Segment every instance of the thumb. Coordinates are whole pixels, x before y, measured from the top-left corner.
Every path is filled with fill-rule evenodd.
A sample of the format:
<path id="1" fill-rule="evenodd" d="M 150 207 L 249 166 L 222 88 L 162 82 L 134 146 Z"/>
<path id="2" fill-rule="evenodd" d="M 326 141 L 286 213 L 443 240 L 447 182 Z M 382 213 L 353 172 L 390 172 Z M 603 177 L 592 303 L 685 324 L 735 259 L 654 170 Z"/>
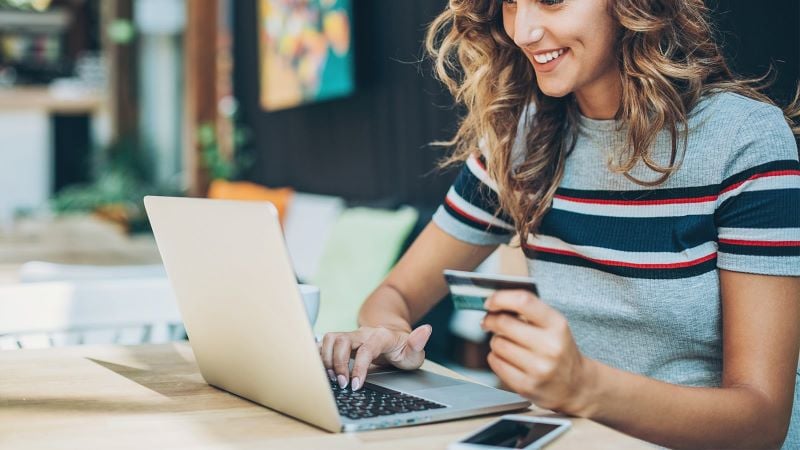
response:
<path id="1" fill-rule="evenodd" d="M 409 335 L 406 342 L 408 346 L 411 350 L 415 352 L 419 352 L 423 350 L 430 337 L 432 333 L 432 326 L 427 324 L 419 327 L 413 330 Z"/>

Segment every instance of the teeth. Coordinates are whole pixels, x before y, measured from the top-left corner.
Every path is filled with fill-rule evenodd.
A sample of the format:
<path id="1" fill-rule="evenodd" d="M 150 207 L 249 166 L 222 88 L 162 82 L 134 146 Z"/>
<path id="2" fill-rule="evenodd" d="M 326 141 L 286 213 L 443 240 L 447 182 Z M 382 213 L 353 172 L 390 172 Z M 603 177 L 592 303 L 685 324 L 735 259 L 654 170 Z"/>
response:
<path id="1" fill-rule="evenodd" d="M 552 52 L 535 55 L 533 55 L 534 60 L 540 64 L 544 64 L 555 59 L 564 53 L 564 49 L 560 49 Z"/>

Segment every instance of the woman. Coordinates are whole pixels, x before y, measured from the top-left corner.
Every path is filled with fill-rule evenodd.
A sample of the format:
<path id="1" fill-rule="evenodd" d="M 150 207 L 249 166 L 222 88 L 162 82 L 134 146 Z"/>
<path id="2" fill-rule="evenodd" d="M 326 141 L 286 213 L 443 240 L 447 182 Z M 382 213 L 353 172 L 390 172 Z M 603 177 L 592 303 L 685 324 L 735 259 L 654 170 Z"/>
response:
<path id="1" fill-rule="evenodd" d="M 446 293 L 442 269 L 472 270 L 499 245 L 519 235 L 541 297 L 522 291 L 500 291 L 486 302 L 489 313 L 481 326 L 493 333 L 488 364 L 505 384 L 542 407 L 581 417 L 587 417 L 656 444 L 678 448 L 800 448 L 800 421 L 796 391 L 800 323 L 800 167 L 792 128 L 798 115 L 797 100 L 784 113 L 750 83 L 733 77 L 714 42 L 702 0 L 453 0 L 429 30 L 428 43 L 438 74 L 467 112 L 451 144 L 457 149 L 452 159 L 467 163 L 431 223 L 360 310 L 358 331 L 326 334 L 320 351 L 331 378 L 360 389 L 370 362 L 379 359 L 408 370 L 421 365 L 431 326 L 410 327 Z M 346 362 L 355 355 L 352 373 Z"/>

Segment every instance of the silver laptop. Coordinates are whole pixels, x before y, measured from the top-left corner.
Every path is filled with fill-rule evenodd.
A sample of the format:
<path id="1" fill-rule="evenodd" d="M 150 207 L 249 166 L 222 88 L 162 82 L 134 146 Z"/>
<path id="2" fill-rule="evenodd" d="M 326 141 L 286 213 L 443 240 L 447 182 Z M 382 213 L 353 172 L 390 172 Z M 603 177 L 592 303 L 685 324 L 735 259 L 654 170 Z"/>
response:
<path id="1" fill-rule="evenodd" d="M 369 373 L 365 386 L 356 392 L 334 386 L 326 375 L 311 326 L 306 315 L 274 206 L 269 203 L 147 196 L 145 206 L 201 373 L 209 384 L 332 432 L 362 430 L 410 425 L 527 408 L 531 403 L 515 394 L 422 370 L 408 371 L 387 370 Z"/>

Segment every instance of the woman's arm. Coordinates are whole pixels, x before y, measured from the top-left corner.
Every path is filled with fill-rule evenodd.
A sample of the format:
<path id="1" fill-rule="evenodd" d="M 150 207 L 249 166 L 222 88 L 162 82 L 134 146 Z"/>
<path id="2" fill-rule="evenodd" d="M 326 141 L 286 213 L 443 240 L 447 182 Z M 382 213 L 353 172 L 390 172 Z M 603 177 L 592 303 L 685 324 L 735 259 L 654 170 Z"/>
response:
<path id="1" fill-rule="evenodd" d="M 378 358 L 399 368 L 408 369 L 418 368 L 424 361 L 424 347 L 432 331 L 430 326 L 422 326 L 412 331 L 411 324 L 417 321 L 439 300 L 445 295 L 447 288 L 441 271 L 448 269 L 472 270 L 495 249 L 496 245 L 478 246 L 459 241 L 443 231 L 432 221 L 423 231 L 380 286 L 370 295 L 362 306 L 358 319 L 360 328 L 354 331 L 325 334 L 320 350 L 321 357 L 331 379 L 337 380 L 342 388 L 352 381 L 352 388 L 356 390 L 363 386 L 369 364 Z M 349 362 L 353 353 L 355 358 L 351 372 Z"/>
<path id="2" fill-rule="evenodd" d="M 800 278 L 754 275 L 720 270 L 723 324 L 723 380 L 720 388 L 699 388 L 674 385 L 616 369 L 584 357 L 578 352 L 563 316 L 534 297 L 517 291 L 498 292 L 486 305 L 499 314 L 490 314 L 484 322 L 486 329 L 495 332 L 489 362 L 502 380 L 541 406 L 592 419 L 651 442 L 672 448 L 779 448 L 785 437 L 791 414 L 800 339 Z M 526 319 L 527 323 L 501 311 L 515 311 Z"/>

